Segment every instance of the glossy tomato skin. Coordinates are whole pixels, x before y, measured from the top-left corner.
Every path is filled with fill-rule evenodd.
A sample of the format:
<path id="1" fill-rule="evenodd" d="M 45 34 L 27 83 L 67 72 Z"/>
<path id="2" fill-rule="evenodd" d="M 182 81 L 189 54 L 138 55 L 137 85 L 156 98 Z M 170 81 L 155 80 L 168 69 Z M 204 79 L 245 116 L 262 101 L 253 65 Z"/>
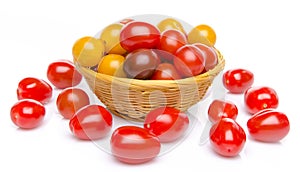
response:
<path id="1" fill-rule="evenodd" d="M 181 23 L 177 20 L 173 18 L 167 18 L 161 21 L 157 24 L 158 29 L 162 32 L 167 30 L 174 29 L 179 31 L 183 33 L 184 34 L 186 34 L 184 29 Z"/>
<path id="2" fill-rule="evenodd" d="M 77 71 L 75 67 L 71 62 L 64 60 L 59 60 L 49 64 L 47 71 L 47 77 L 50 82 L 57 88 L 62 89 L 69 87 L 72 87 L 77 85 L 81 82 L 82 78 L 82 75 Z"/>
<path id="3" fill-rule="evenodd" d="M 214 46 L 216 42 L 216 34 L 214 30 L 211 26 L 203 24 L 202 24 L 193 28 L 188 34 L 188 41 L 190 44 L 197 43 L 201 43 L 205 44 L 209 46 Z"/>
<path id="4" fill-rule="evenodd" d="M 57 98 L 56 103 L 57 108 L 59 112 L 63 117 L 67 119 L 71 119 L 76 112 L 77 111 L 81 108 L 85 106 L 90 104 L 89 97 L 86 92 L 79 88 L 69 87 L 60 92 L 60 93 Z"/>
<path id="5" fill-rule="evenodd" d="M 223 84 L 226 89 L 230 91 L 229 92 L 237 94 L 242 93 L 244 93 L 247 89 L 251 87 L 254 81 L 254 75 L 251 71 L 244 69 L 240 69 L 233 69 L 226 71 L 223 75 Z"/>
<path id="6" fill-rule="evenodd" d="M 195 46 L 193 45 L 185 45 L 180 48 L 179 48 L 175 54 L 174 63 L 175 68 L 176 66 L 177 71 L 179 71 L 183 76 L 188 77 L 199 75 L 204 69 L 205 61 L 203 53 Z"/>
<path id="7" fill-rule="evenodd" d="M 192 44 L 194 45 L 198 48 L 200 49 L 204 56 L 205 62 L 205 67 L 204 71 L 208 71 L 214 68 L 218 63 L 218 56 L 216 52 L 213 48 L 201 43 L 194 43 L 196 44 Z"/>
<path id="8" fill-rule="evenodd" d="M 22 79 L 20 82 L 19 82 L 17 90 L 17 94 L 18 100 L 25 99 L 33 99 L 38 101 L 44 104 L 50 101 L 50 98 L 51 100 L 53 90 L 51 86 L 45 81 L 44 80 L 31 77 L 30 77 Z"/>
<path id="9" fill-rule="evenodd" d="M 263 86 L 265 87 L 252 87 L 247 90 L 246 91 L 244 94 L 244 98 L 245 106 L 247 110 L 250 114 L 254 114 L 264 109 L 273 108 L 277 108 L 279 103 L 279 99 L 277 94 L 275 90 L 273 88 L 267 87 Z"/>
<path id="10" fill-rule="evenodd" d="M 220 119 L 225 117 L 230 118 L 235 120 L 236 119 L 238 114 L 238 110 L 237 106 L 233 103 L 229 101 L 225 101 L 216 99 L 210 105 L 208 111 L 208 117 L 211 122 L 214 123 L 218 122 Z"/>
<path id="11" fill-rule="evenodd" d="M 151 80 L 174 80 L 181 79 L 181 77 L 180 75 L 172 64 L 168 63 L 163 63 L 159 64 L 151 78 Z"/>
<path id="12" fill-rule="evenodd" d="M 131 52 L 138 49 L 147 49 L 156 48 L 159 42 L 160 38 L 160 33 L 158 29 L 154 26 L 148 23 L 139 21 L 132 21 L 123 26 L 121 30 L 120 35 L 120 43 L 123 48 L 128 51 Z"/>
<path id="13" fill-rule="evenodd" d="M 232 157 L 236 156 L 240 153 L 243 148 L 246 141 L 246 135 L 242 127 L 234 120 L 230 118 L 222 118 L 219 122 L 214 124 L 211 128 L 210 131 L 210 142 L 214 151 L 223 156 Z"/>
<path id="14" fill-rule="evenodd" d="M 264 110 L 260 111 L 255 114 L 248 120 L 247 125 L 247 126 L 250 136 L 256 140 L 264 142 L 277 142 L 286 137 L 289 132 L 290 128 L 290 124 L 288 118 L 284 113 L 273 110 L 267 109 L 269 110 Z"/>
<path id="15" fill-rule="evenodd" d="M 188 116 L 184 113 L 179 111 L 178 109 L 171 107 L 159 107 L 149 112 L 146 117 L 144 123 L 144 128 L 148 130 L 157 136 L 161 142 L 171 142 L 176 140 L 182 136 L 185 132 L 187 129 L 189 125 L 189 120 Z"/>
<path id="16" fill-rule="evenodd" d="M 185 35 L 179 31 L 177 30 L 167 30 L 161 33 L 160 42 L 158 46 L 159 49 L 162 50 L 169 52 L 172 54 L 175 54 L 178 49 L 184 45 L 187 44 L 187 39 Z"/>
<path id="17" fill-rule="evenodd" d="M 158 138 L 147 130 L 143 128 L 135 126 L 123 126 L 118 128 L 112 133 L 110 144 L 111 142 L 111 151 L 112 153 L 119 161 L 130 164 L 138 164 L 147 162 L 151 160 L 156 157 L 159 153 L 160 151 L 161 145 Z"/>
<path id="18" fill-rule="evenodd" d="M 44 118 L 46 111 L 45 107 L 39 102 L 35 100 L 31 99 L 24 99 L 17 102 L 17 103 L 12 106 L 10 113 L 11 119 L 14 124 L 19 127 L 25 129 L 30 129 L 35 128 L 41 124 Z"/>
<path id="19" fill-rule="evenodd" d="M 69 123 L 69 127 L 73 134 L 78 138 L 84 140 L 96 140 L 105 137 L 110 131 L 112 127 L 112 116 L 110 112 L 106 109 L 103 107 L 99 105 L 87 105 L 76 112 L 74 116 L 70 119 Z"/>

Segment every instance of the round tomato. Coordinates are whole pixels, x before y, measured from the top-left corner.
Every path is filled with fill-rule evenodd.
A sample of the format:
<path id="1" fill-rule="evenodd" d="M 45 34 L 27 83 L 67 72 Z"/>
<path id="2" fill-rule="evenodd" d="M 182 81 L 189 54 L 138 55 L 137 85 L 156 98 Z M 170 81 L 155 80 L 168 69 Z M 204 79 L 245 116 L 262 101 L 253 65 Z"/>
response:
<path id="1" fill-rule="evenodd" d="M 34 128 L 40 125 L 42 122 L 44 118 L 45 114 L 46 111 L 44 106 L 39 102 L 35 100 L 31 99 L 24 99 L 17 102 L 17 103 L 12 106 L 10 113 L 11 119 L 14 124 L 21 128 L 28 129 Z"/>
<path id="2" fill-rule="evenodd" d="M 90 104 L 89 98 L 86 92 L 81 89 L 77 88 L 70 87 L 63 90 L 58 96 L 56 102 L 57 108 L 59 112 L 63 117 L 67 119 L 71 119 L 76 112 L 81 108 L 85 106 Z"/>
<path id="3" fill-rule="evenodd" d="M 171 18 L 167 18 L 161 21 L 157 24 L 158 29 L 162 32 L 167 30 L 174 29 L 179 31 L 183 33 L 184 35 L 185 33 L 185 31 L 181 23 L 175 19 Z"/>
<path id="4" fill-rule="evenodd" d="M 21 80 L 18 85 L 17 92 L 17 96 L 19 100 L 24 99 L 33 99 L 38 101 L 44 104 L 48 102 L 51 99 L 53 90 L 51 86 L 45 81 L 44 80 L 31 77 L 29 77 Z"/>
<path id="5" fill-rule="evenodd" d="M 234 120 L 230 118 L 223 118 L 217 123 L 216 123 L 211 127 L 210 132 L 210 142 L 214 151 L 223 156 L 234 157 L 232 156 L 237 156 L 243 148 L 246 141 L 246 135 L 242 127 Z"/>
<path id="6" fill-rule="evenodd" d="M 98 72 L 101 73 L 108 75 L 114 76 L 118 70 L 122 65 L 125 59 L 123 56 L 116 54 L 109 54 L 105 56 L 104 56 L 100 62 L 98 66 Z"/>
<path id="7" fill-rule="evenodd" d="M 205 44 L 209 46 L 214 46 L 216 42 L 216 34 L 212 27 L 211 27 L 207 25 L 203 24 L 195 27 L 188 33 L 188 43 L 192 44 L 195 43 L 201 43 Z"/>
<path id="8" fill-rule="evenodd" d="M 276 111 L 272 109 L 268 109 L 257 112 L 256 114 L 255 114 L 248 120 L 247 125 L 247 126 L 250 136 L 256 140 L 266 142 L 275 142 L 279 141 L 285 137 L 289 132 L 290 128 L 290 124 L 288 118 L 284 113 Z"/>
<path id="9" fill-rule="evenodd" d="M 269 87 L 250 87 L 244 94 L 244 98 L 245 106 L 248 111 L 250 114 L 254 114 L 261 110 L 271 108 L 277 108 L 279 103 L 278 96 L 275 90 Z"/>
<path id="10" fill-rule="evenodd" d="M 218 63 L 218 56 L 216 52 L 213 48 L 201 43 L 194 43 L 196 44 L 192 44 L 194 45 L 198 48 L 200 49 L 204 56 L 205 62 L 205 67 L 204 71 L 208 71 L 214 68 Z"/>
<path id="11" fill-rule="evenodd" d="M 123 26 L 120 35 L 121 46 L 126 50 L 130 52 L 131 52 L 138 49 L 145 48 L 147 49 L 156 48 L 159 42 L 160 38 L 160 33 L 158 29 L 154 26 L 148 23 L 144 22 L 136 21 L 132 21 Z"/>
<path id="12" fill-rule="evenodd" d="M 157 136 L 161 142 L 171 142 L 176 140 L 182 136 L 184 134 L 188 127 L 189 123 L 189 119 L 187 115 L 185 113 L 181 112 L 175 108 L 169 107 L 161 107 L 153 110 L 149 112 L 146 116 L 144 123 L 144 128 L 148 130 Z"/>
<path id="13" fill-rule="evenodd" d="M 112 133 L 110 144 L 111 142 L 111 151 L 114 156 L 120 161 L 125 163 L 134 164 L 138 164 L 146 162 L 151 160 L 156 157 L 159 153 L 160 151 L 161 145 L 158 138 L 147 130 L 146 129 L 134 126 L 123 126 L 118 128 Z"/>
<path id="14" fill-rule="evenodd" d="M 199 75 L 204 69 L 205 61 L 203 53 L 195 46 L 193 45 L 185 45 L 183 46 L 177 50 L 176 54 L 175 52 L 174 64 L 178 72 L 180 72 L 183 76 L 188 77 Z"/>
<path id="15" fill-rule="evenodd" d="M 74 116 L 70 119 L 69 124 L 70 129 L 75 136 L 80 139 L 87 140 L 94 140 L 99 139 L 104 137 L 110 132 L 112 125 L 112 116 L 110 112 L 103 107 L 99 105 L 87 105 L 76 112 Z"/>
<path id="16" fill-rule="evenodd" d="M 162 63 L 160 64 L 159 64 L 151 78 L 151 80 L 174 80 L 181 79 L 181 77 L 172 64 L 166 63 Z"/>
<path id="17" fill-rule="evenodd" d="M 218 122 L 220 119 L 226 117 L 226 118 L 230 118 L 235 120 L 238 114 L 238 110 L 237 106 L 233 103 L 229 101 L 225 101 L 216 99 L 210 105 L 208 111 L 208 117 L 211 122 L 214 123 Z"/>
<path id="18" fill-rule="evenodd" d="M 252 72 L 248 70 L 244 69 L 233 69 L 226 71 L 223 75 L 223 83 L 224 87 L 232 93 L 243 93 L 250 87 L 251 87 L 254 81 L 254 76 Z"/>
<path id="19" fill-rule="evenodd" d="M 64 60 L 60 60 L 58 61 L 50 63 L 47 70 L 47 77 L 50 82 L 57 88 L 62 89 L 69 87 L 75 86 L 79 84 L 80 83 L 82 79 L 82 75 L 77 71 L 75 67 L 71 62 Z"/>
<path id="20" fill-rule="evenodd" d="M 163 32 L 162 33 L 160 38 L 160 42 L 158 46 L 159 49 L 162 50 L 169 52 L 173 54 L 181 47 L 186 44 L 187 44 L 187 40 L 185 35 L 179 31 L 177 30 L 167 30 Z"/>
<path id="21" fill-rule="evenodd" d="M 127 55 L 125 61 L 123 65 L 123 69 L 129 78 L 142 79 L 147 79 L 151 77 L 155 70 L 158 65 L 159 65 L 160 61 L 157 55 L 152 50 L 148 49 L 139 49 L 141 50 L 137 50 Z"/>

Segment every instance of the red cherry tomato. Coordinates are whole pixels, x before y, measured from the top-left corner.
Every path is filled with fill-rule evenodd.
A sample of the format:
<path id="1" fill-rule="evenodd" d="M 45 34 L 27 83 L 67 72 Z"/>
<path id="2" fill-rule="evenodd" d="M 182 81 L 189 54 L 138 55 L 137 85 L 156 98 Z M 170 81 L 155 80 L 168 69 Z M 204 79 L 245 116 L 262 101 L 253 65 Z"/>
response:
<path id="1" fill-rule="evenodd" d="M 122 28 L 122 29 L 120 33 L 120 43 L 122 47 L 126 50 L 130 52 L 142 48 L 149 49 L 157 47 L 158 44 L 160 39 L 160 33 L 158 29 L 154 26 L 150 24 L 145 22 L 136 21 L 132 21 L 128 23 Z"/>
<path id="2" fill-rule="evenodd" d="M 213 48 L 201 43 L 194 43 L 196 44 L 192 44 L 194 45 L 198 48 L 200 49 L 204 56 L 205 62 L 205 71 L 208 71 L 214 68 L 218 63 L 218 56 L 216 52 Z"/>
<path id="3" fill-rule="evenodd" d="M 215 123 L 219 121 L 220 119 L 225 117 L 230 118 L 235 120 L 238 114 L 238 109 L 235 104 L 229 101 L 217 100 L 216 98 L 210 105 L 208 110 L 208 114 L 209 120 L 213 123 Z"/>
<path id="4" fill-rule="evenodd" d="M 85 106 L 90 104 L 89 98 L 86 92 L 81 89 L 77 88 L 70 87 L 65 89 L 58 95 L 56 102 L 57 108 L 59 112 L 63 117 L 67 119 L 71 119 L 76 112 L 76 111 Z"/>
<path id="5" fill-rule="evenodd" d="M 31 99 L 24 99 L 17 102 L 17 103 L 12 106 L 10 113 L 11 119 L 14 124 L 21 128 L 27 129 L 31 129 L 36 127 L 40 125 L 42 122 L 44 118 L 45 114 L 46 111 L 44 106 L 39 102 L 35 100 Z"/>
<path id="6" fill-rule="evenodd" d="M 177 140 L 179 138 L 184 134 L 188 127 L 189 123 L 189 119 L 188 117 L 185 113 L 181 112 L 175 108 L 169 107 L 160 107 L 149 112 L 146 117 L 144 123 L 144 128 L 148 130 L 157 136 L 161 142 L 169 142 Z"/>
<path id="7" fill-rule="evenodd" d="M 52 87 L 45 81 L 40 79 L 29 77 L 21 80 L 18 85 L 17 92 L 17 96 L 19 100 L 24 99 L 33 99 L 38 101 L 44 104 L 48 102 L 51 99 L 52 95 Z"/>
<path id="8" fill-rule="evenodd" d="M 261 110 L 271 108 L 277 108 L 279 103 L 278 96 L 275 90 L 269 87 L 251 87 L 245 92 L 244 97 L 245 106 L 248 111 L 250 114 L 254 114 Z"/>
<path id="9" fill-rule="evenodd" d="M 282 139 L 289 133 L 290 127 L 289 121 L 287 116 L 283 113 L 274 110 L 266 109 L 268 110 L 263 110 L 258 112 L 255 114 L 248 120 L 247 125 L 249 133 L 253 138 L 259 141 L 266 142 L 276 142 L 281 140 Z"/>
<path id="10" fill-rule="evenodd" d="M 151 78 L 153 80 L 176 80 L 181 78 L 181 77 L 172 64 L 166 63 L 162 63 L 160 64 L 159 64 Z"/>
<path id="11" fill-rule="evenodd" d="M 242 127 L 232 119 L 230 118 L 223 118 L 217 123 L 216 123 L 211 127 L 210 132 L 210 142 L 214 151 L 223 156 L 234 157 L 232 156 L 237 156 L 243 148 L 246 141 L 246 135 Z"/>
<path id="12" fill-rule="evenodd" d="M 169 52 L 173 54 L 181 47 L 186 44 L 187 44 L 187 39 L 185 35 L 179 31 L 177 30 L 167 30 L 163 32 L 162 33 L 160 38 L 160 42 L 158 46 L 159 49 Z"/>
<path id="13" fill-rule="evenodd" d="M 174 64 L 176 68 L 183 76 L 188 77 L 199 75 L 203 70 L 204 68 L 205 61 L 203 53 L 195 46 L 193 45 L 185 45 L 183 46 L 177 50 L 176 54 L 175 52 Z"/>
<path id="14" fill-rule="evenodd" d="M 134 126 L 123 126 L 118 128 L 113 132 L 110 143 L 111 143 L 111 151 L 114 156 L 120 161 L 125 163 L 134 164 L 138 164 L 146 162 L 151 160 L 156 157 L 159 153 L 160 151 L 161 145 L 158 138 L 147 130 L 146 129 Z"/>
<path id="15" fill-rule="evenodd" d="M 69 87 L 75 86 L 79 84 L 80 83 L 82 79 L 82 75 L 76 70 L 75 66 L 71 62 L 64 60 L 60 60 L 58 61 L 50 63 L 47 70 L 47 77 L 50 82 L 57 88 L 62 89 Z"/>
<path id="16" fill-rule="evenodd" d="M 244 69 L 233 69 L 226 71 L 223 75 L 223 83 L 224 87 L 232 93 L 244 93 L 247 89 L 251 87 L 254 81 L 254 76 L 252 72 L 248 70 Z"/>
<path id="17" fill-rule="evenodd" d="M 110 112 L 103 107 L 99 105 L 87 105 L 76 112 L 69 122 L 69 125 L 70 129 L 75 136 L 80 139 L 87 140 L 94 140 L 99 139 L 104 137 L 108 134 L 111 129 L 112 125 L 112 116 Z"/>

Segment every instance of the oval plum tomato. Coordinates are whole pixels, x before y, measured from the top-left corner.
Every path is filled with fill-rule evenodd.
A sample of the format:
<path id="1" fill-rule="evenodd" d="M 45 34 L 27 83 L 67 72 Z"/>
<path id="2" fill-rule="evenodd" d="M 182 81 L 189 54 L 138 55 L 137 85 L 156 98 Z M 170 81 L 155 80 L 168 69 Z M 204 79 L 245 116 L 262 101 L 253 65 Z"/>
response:
<path id="1" fill-rule="evenodd" d="M 225 101 L 216 99 L 210 105 L 208 111 L 208 117 L 211 122 L 214 123 L 218 122 L 220 119 L 225 117 L 230 118 L 235 120 L 238 114 L 238 110 L 237 106 L 233 103 L 229 101 Z"/>
<path id="2" fill-rule="evenodd" d="M 158 29 L 162 32 L 167 30 L 174 29 L 179 31 L 183 33 L 184 35 L 185 33 L 185 31 L 181 23 L 175 19 L 171 18 L 167 18 L 161 21 L 157 24 Z"/>
<path id="3" fill-rule="evenodd" d="M 261 110 L 271 108 L 277 108 L 279 103 L 278 96 L 275 90 L 269 87 L 250 87 L 244 94 L 244 98 L 245 106 L 247 110 L 250 114 L 254 114 Z"/>
<path id="4" fill-rule="evenodd" d="M 144 123 L 144 128 L 148 130 L 157 136 L 161 142 L 169 142 L 174 141 L 181 137 L 185 132 L 187 129 L 189 124 L 189 120 L 188 116 L 184 113 L 179 111 L 178 109 L 171 107 L 159 107 L 149 112 L 146 116 Z"/>
<path id="5" fill-rule="evenodd" d="M 21 128 L 27 129 L 31 129 L 36 127 L 40 125 L 42 122 L 44 118 L 45 114 L 46 111 L 44 106 L 39 102 L 35 100 L 31 99 L 24 99 L 17 102 L 17 103 L 12 106 L 10 113 L 11 119 L 14 124 Z"/>
<path id="6" fill-rule="evenodd" d="M 98 66 L 98 72 L 101 73 L 108 75 L 114 76 L 118 70 L 122 65 L 125 59 L 123 56 L 116 54 L 109 54 L 105 56 L 104 56 L 100 62 Z"/>
<path id="7" fill-rule="evenodd" d="M 75 67 L 71 62 L 64 60 L 58 60 L 60 61 L 56 61 L 49 64 L 47 71 L 47 77 L 50 82 L 57 88 L 62 89 L 69 87 L 75 86 L 79 84 L 80 83 L 82 79 L 82 75 L 77 71 Z"/>
<path id="8" fill-rule="evenodd" d="M 233 69 L 226 71 L 223 75 L 223 83 L 224 87 L 232 93 L 243 93 L 250 87 L 251 87 L 254 81 L 254 76 L 252 72 L 248 70 L 244 69 Z"/>
<path id="9" fill-rule="evenodd" d="M 38 101 L 44 104 L 48 102 L 51 99 L 53 90 L 51 86 L 45 81 L 44 80 L 31 77 L 30 77 L 22 79 L 20 82 L 19 82 L 17 90 L 17 94 L 18 100 L 25 99 L 33 99 Z"/>
<path id="10" fill-rule="evenodd" d="M 111 151 L 114 156 L 120 161 L 125 163 L 134 164 L 138 164 L 146 162 L 151 160 L 156 157 L 159 153 L 160 151 L 161 145 L 158 138 L 147 130 L 146 129 L 134 126 L 123 126 L 118 128 L 113 132 L 110 143 L 111 143 Z"/>
<path id="11" fill-rule="evenodd" d="M 77 88 L 69 87 L 60 92 L 60 93 L 57 98 L 56 102 L 57 108 L 59 112 L 63 117 L 67 119 L 71 119 L 76 112 L 81 108 L 85 106 L 90 104 L 89 98 L 86 92 L 81 89 Z"/>
<path id="12" fill-rule="evenodd" d="M 155 70 L 158 65 L 159 65 L 160 61 L 157 55 L 150 49 L 140 49 L 130 53 L 127 55 L 123 65 L 124 72 L 126 73 L 129 78 L 142 79 L 147 79 L 151 77 Z"/>
<path id="13" fill-rule="evenodd" d="M 232 156 L 237 156 L 243 148 L 246 141 L 246 135 L 242 127 L 234 120 L 230 118 L 222 118 L 221 120 L 213 125 L 210 130 L 210 142 L 214 151 L 223 156 L 234 157 Z"/>
<path id="14" fill-rule="evenodd" d="M 204 55 L 196 46 L 192 45 L 185 45 L 180 48 L 179 48 L 175 54 L 174 63 L 174 65 L 178 72 L 180 72 L 183 76 L 188 77 L 199 75 L 204 69 L 205 62 Z"/>
<path id="15" fill-rule="evenodd" d="M 214 46 L 216 42 L 216 34 L 212 27 L 209 26 L 204 24 L 202 24 L 193 28 L 188 34 L 188 43 L 192 44 L 195 43 L 201 43 L 205 44 L 209 46 Z"/>
<path id="16" fill-rule="evenodd" d="M 172 64 L 166 63 L 162 63 L 160 64 L 159 64 L 151 78 L 151 80 L 174 80 L 181 79 L 181 77 Z"/>
<path id="17" fill-rule="evenodd" d="M 135 50 L 143 48 L 148 49 L 154 48 L 158 45 L 160 38 L 160 33 L 158 29 L 154 26 L 148 23 L 144 22 L 136 21 L 132 21 L 123 26 L 120 33 L 120 42 L 122 47 L 126 50 L 130 52 L 134 51 Z"/>
<path id="18" fill-rule="evenodd" d="M 160 42 L 158 46 L 159 49 L 162 50 L 169 52 L 173 54 L 175 54 L 178 49 L 184 45 L 187 44 L 187 39 L 185 35 L 179 31 L 177 30 L 167 30 L 163 32 L 162 33 L 160 38 Z"/>
<path id="19" fill-rule="evenodd" d="M 110 112 L 103 107 L 99 105 L 87 105 L 76 112 L 74 116 L 70 119 L 69 124 L 70 129 L 75 136 L 80 139 L 87 140 L 94 140 L 102 138 L 106 136 L 110 131 L 112 127 L 112 116 Z"/>
<path id="20" fill-rule="evenodd" d="M 269 109 L 268 109 L 257 112 L 258 113 L 254 114 L 249 120 L 248 119 L 247 126 L 250 136 L 256 140 L 264 142 L 275 142 L 279 141 L 285 137 L 289 132 L 290 128 L 290 124 L 288 118 L 284 113 Z"/>
<path id="21" fill-rule="evenodd" d="M 204 56 L 205 62 L 205 71 L 208 71 L 214 68 L 218 63 L 218 56 L 216 52 L 213 48 L 208 46 L 204 44 L 198 43 L 194 43 L 196 44 L 192 44 L 194 45 L 201 50 Z"/>

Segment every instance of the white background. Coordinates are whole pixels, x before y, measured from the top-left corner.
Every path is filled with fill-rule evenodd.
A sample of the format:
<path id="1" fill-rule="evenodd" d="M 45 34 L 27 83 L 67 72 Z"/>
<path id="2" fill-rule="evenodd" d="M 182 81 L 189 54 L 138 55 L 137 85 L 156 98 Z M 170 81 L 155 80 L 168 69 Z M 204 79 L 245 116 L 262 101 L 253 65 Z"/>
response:
<path id="1" fill-rule="evenodd" d="M 299 84 L 298 68 L 300 30 L 299 21 L 300 12 L 296 0 L 284 0 L 263 1 L 259 0 L 243 1 L 225 0 L 173 1 L 169 2 L 160 0 L 136 1 L 93 1 L 89 0 L 83 1 L 76 0 L 70 1 L 53 0 L 49 1 L 20 0 L 0 1 L 0 56 L 2 60 L 0 70 L 1 77 L 0 102 L 0 171 L 22 171 L 26 172 L 45 171 L 132 171 L 163 171 L 175 169 L 181 170 L 200 171 L 208 170 L 212 171 L 221 170 L 230 171 L 276 170 L 281 171 L 294 166 L 298 167 L 297 158 L 300 152 L 299 125 L 300 115 L 298 110 Z M 271 86 L 277 91 L 280 98 L 279 110 L 285 112 L 290 119 L 291 127 L 289 135 L 281 142 L 273 144 L 259 143 L 248 137 L 245 147 L 238 157 L 232 158 L 226 158 L 219 156 L 212 151 L 208 142 L 200 142 L 205 126 L 205 113 L 207 106 L 207 102 L 200 102 L 198 107 L 201 113 L 193 114 L 199 120 L 179 146 L 148 163 L 134 166 L 119 163 L 109 154 L 100 149 L 91 142 L 80 141 L 71 136 L 67 120 L 63 120 L 56 110 L 54 104 L 58 91 L 56 89 L 51 103 L 47 105 L 47 116 L 42 126 L 36 129 L 28 131 L 17 129 L 10 120 L 9 109 L 16 101 L 16 89 L 20 79 L 30 76 L 46 79 L 46 70 L 49 63 L 57 59 L 71 59 L 71 49 L 75 40 L 86 35 L 94 35 L 108 24 L 129 16 L 152 13 L 167 15 L 179 18 L 193 25 L 205 23 L 211 25 L 215 30 L 218 36 L 216 46 L 223 54 L 226 60 L 226 69 L 237 68 L 245 68 L 255 72 L 255 85 Z M 237 121 L 244 127 L 249 116 L 244 109 L 242 95 L 233 95 L 227 94 L 226 98 L 236 103 L 240 111 Z"/>

